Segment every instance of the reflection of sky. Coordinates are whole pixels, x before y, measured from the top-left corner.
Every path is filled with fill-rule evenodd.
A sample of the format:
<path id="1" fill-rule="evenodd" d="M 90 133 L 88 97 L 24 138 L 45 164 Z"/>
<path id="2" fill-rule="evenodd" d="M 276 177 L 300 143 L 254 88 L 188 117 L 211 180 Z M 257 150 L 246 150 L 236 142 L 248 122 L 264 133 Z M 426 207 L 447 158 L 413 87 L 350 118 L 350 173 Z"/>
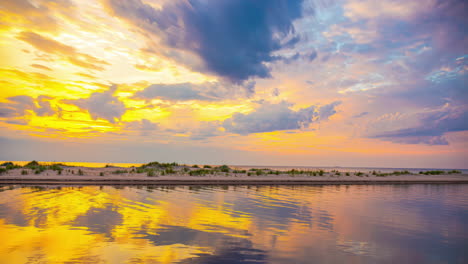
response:
<path id="1" fill-rule="evenodd" d="M 271 187 L 267 186 L 193 187 L 131 187 L 115 188 L 111 187 L 21 188 L 2 187 L 0 194 L 0 230 L 2 237 L 0 244 L 0 253 L 5 263 L 21 263 L 28 259 L 58 263 L 70 261 L 102 261 L 108 263 L 121 263 L 129 261 L 152 261 L 156 263 L 282 263 L 286 262 L 307 263 L 312 260 L 320 262 L 336 262 L 351 261 L 388 263 L 414 261 L 429 262 L 433 259 L 451 263 L 467 257 L 464 252 L 468 236 L 466 225 L 468 218 L 466 187 L 454 185 L 413 185 L 409 186 L 323 186 Z"/>

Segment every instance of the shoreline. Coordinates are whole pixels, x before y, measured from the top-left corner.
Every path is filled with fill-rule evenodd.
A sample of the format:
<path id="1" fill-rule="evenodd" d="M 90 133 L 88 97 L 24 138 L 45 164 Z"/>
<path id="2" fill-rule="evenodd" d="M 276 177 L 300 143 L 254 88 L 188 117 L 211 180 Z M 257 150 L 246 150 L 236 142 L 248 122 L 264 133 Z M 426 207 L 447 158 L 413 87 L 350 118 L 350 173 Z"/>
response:
<path id="1" fill-rule="evenodd" d="M 457 171 L 434 171 L 426 173 L 422 172 L 417 174 L 406 171 L 395 171 L 391 173 L 383 173 L 379 171 L 359 172 L 352 173 L 348 172 L 315 170 L 302 171 L 293 169 L 288 171 L 280 171 L 269 168 L 244 170 L 229 167 L 225 165 L 218 167 L 205 166 L 201 168 L 197 166 L 180 165 L 176 163 L 162 163 L 154 162 L 139 167 L 125 168 L 108 166 L 99 168 L 78 166 L 72 167 L 61 165 L 46 165 L 32 162 L 28 165 L 20 166 L 8 163 L 0 174 L 0 185 L 16 184 L 25 185 L 355 185 L 410 184 L 468 184 L 468 175 Z"/>
<path id="2" fill-rule="evenodd" d="M 84 176 L 64 176 L 60 177 L 54 176 L 0 176 L 0 185 L 18 184 L 23 185 L 386 185 L 393 184 L 397 185 L 414 184 L 468 184 L 468 175 L 459 175 L 455 177 L 447 175 L 441 175 L 429 177 L 424 177 L 412 175 L 408 175 L 392 177 L 363 177 L 359 178 L 353 177 L 349 179 L 342 177 L 332 177 L 328 176 L 318 177 L 292 177 L 288 178 L 284 177 L 263 177 L 259 178 L 251 177 L 229 177 L 225 176 L 219 177 L 198 177 L 176 176 L 152 177 L 141 177 L 109 176 L 104 178 L 100 177 Z"/>

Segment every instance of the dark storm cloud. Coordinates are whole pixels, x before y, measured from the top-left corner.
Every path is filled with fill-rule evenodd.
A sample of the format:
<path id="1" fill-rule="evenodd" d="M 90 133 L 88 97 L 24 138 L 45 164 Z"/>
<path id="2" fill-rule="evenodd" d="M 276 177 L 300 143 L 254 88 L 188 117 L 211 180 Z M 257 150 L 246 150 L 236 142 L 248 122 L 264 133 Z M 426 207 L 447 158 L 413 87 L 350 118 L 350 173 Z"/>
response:
<path id="1" fill-rule="evenodd" d="M 238 83 L 253 77 L 265 78 L 270 76 L 270 71 L 265 63 L 272 62 L 275 58 L 272 53 L 284 47 L 293 47 L 300 39 L 295 33 L 293 21 L 301 17 L 302 0 L 239 0 L 235 1 L 227 0 L 208 1 L 194 0 L 179 2 L 170 2 L 159 10 L 139 0 L 109 0 L 107 6 L 115 14 L 147 32 L 151 32 L 162 40 L 165 45 L 177 49 L 197 54 L 203 61 L 205 70 L 216 74 Z"/>

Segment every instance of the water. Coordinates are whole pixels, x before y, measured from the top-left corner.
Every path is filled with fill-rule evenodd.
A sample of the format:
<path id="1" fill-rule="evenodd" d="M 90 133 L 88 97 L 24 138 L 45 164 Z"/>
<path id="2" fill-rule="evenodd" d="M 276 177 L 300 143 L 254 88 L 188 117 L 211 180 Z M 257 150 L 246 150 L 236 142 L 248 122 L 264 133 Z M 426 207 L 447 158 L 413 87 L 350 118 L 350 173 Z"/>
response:
<path id="1" fill-rule="evenodd" d="M 114 187 L 109 186 L 65 187 L 36 187 L 0 186 L 0 263 L 468 263 L 468 185 L 357 185 L 352 186 L 234 186 Z"/>

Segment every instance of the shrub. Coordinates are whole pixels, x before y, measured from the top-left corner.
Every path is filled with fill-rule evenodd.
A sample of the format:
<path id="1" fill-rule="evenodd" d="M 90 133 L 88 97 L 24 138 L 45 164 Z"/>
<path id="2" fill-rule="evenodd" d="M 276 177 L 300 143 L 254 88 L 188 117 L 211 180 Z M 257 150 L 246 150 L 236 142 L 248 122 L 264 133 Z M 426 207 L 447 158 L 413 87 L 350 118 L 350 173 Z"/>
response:
<path id="1" fill-rule="evenodd" d="M 99 175 L 100 176 L 104 176 L 104 172 L 100 172 Z"/>
<path id="2" fill-rule="evenodd" d="M 78 171 L 78 175 L 84 175 L 83 171 L 80 169 Z"/>
<path id="3" fill-rule="evenodd" d="M 443 174 L 446 172 L 439 170 L 434 170 L 430 171 L 420 172 L 420 174 L 429 175 L 438 175 Z"/>
<path id="4" fill-rule="evenodd" d="M 21 168 L 21 166 L 13 164 L 9 164 L 5 166 L 7 170 L 15 169 L 20 168 Z"/>
<path id="5" fill-rule="evenodd" d="M 22 170 L 21 173 L 21 175 L 28 175 L 28 171 L 26 170 Z"/>
<path id="6" fill-rule="evenodd" d="M 257 176 L 259 176 L 263 174 L 263 171 L 261 170 L 257 170 L 256 173 Z"/>
<path id="7" fill-rule="evenodd" d="M 154 177 L 155 175 L 154 171 L 153 170 L 149 170 L 147 173 L 147 176 L 150 177 Z"/>
<path id="8" fill-rule="evenodd" d="M 58 171 L 62 170 L 62 167 L 58 164 L 54 164 L 49 166 L 48 165 L 48 169 L 55 170 L 53 171 Z"/>
<path id="9" fill-rule="evenodd" d="M 121 174 L 128 173 L 128 171 L 126 170 L 117 170 L 110 172 L 113 174 Z"/>
<path id="10" fill-rule="evenodd" d="M 212 168 L 212 167 L 208 165 L 204 165 L 203 168 Z"/>
<path id="11" fill-rule="evenodd" d="M 167 174 L 174 174 L 177 172 L 171 167 L 168 168 L 164 171 L 166 175 Z"/>
<path id="12" fill-rule="evenodd" d="M 7 170 L 6 168 L 5 168 L 0 168 L 0 174 L 2 174 L 8 171 Z"/>
<path id="13" fill-rule="evenodd" d="M 25 165 L 25 167 L 34 167 L 39 166 L 39 163 L 36 161 L 34 160 Z"/>
<path id="14" fill-rule="evenodd" d="M 197 169 L 199 170 L 194 170 L 189 172 L 189 175 L 192 176 L 203 176 L 207 174 L 210 174 L 211 172 L 210 170 L 202 169 Z"/>
<path id="15" fill-rule="evenodd" d="M 227 165 L 223 165 L 219 167 L 219 170 L 222 172 L 229 172 L 230 170 L 230 169 Z"/>
<path id="16" fill-rule="evenodd" d="M 394 171 L 390 174 L 395 175 L 403 175 L 412 174 L 412 173 L 406 170 L 404 171 Z"/>
<path id="17" fill-rule="evenodd" d="M 11 165 L 15 165 L 11 162 L 5 162 L 0 165 L 1 166 L 6 166 L 4 167 Z"/>

